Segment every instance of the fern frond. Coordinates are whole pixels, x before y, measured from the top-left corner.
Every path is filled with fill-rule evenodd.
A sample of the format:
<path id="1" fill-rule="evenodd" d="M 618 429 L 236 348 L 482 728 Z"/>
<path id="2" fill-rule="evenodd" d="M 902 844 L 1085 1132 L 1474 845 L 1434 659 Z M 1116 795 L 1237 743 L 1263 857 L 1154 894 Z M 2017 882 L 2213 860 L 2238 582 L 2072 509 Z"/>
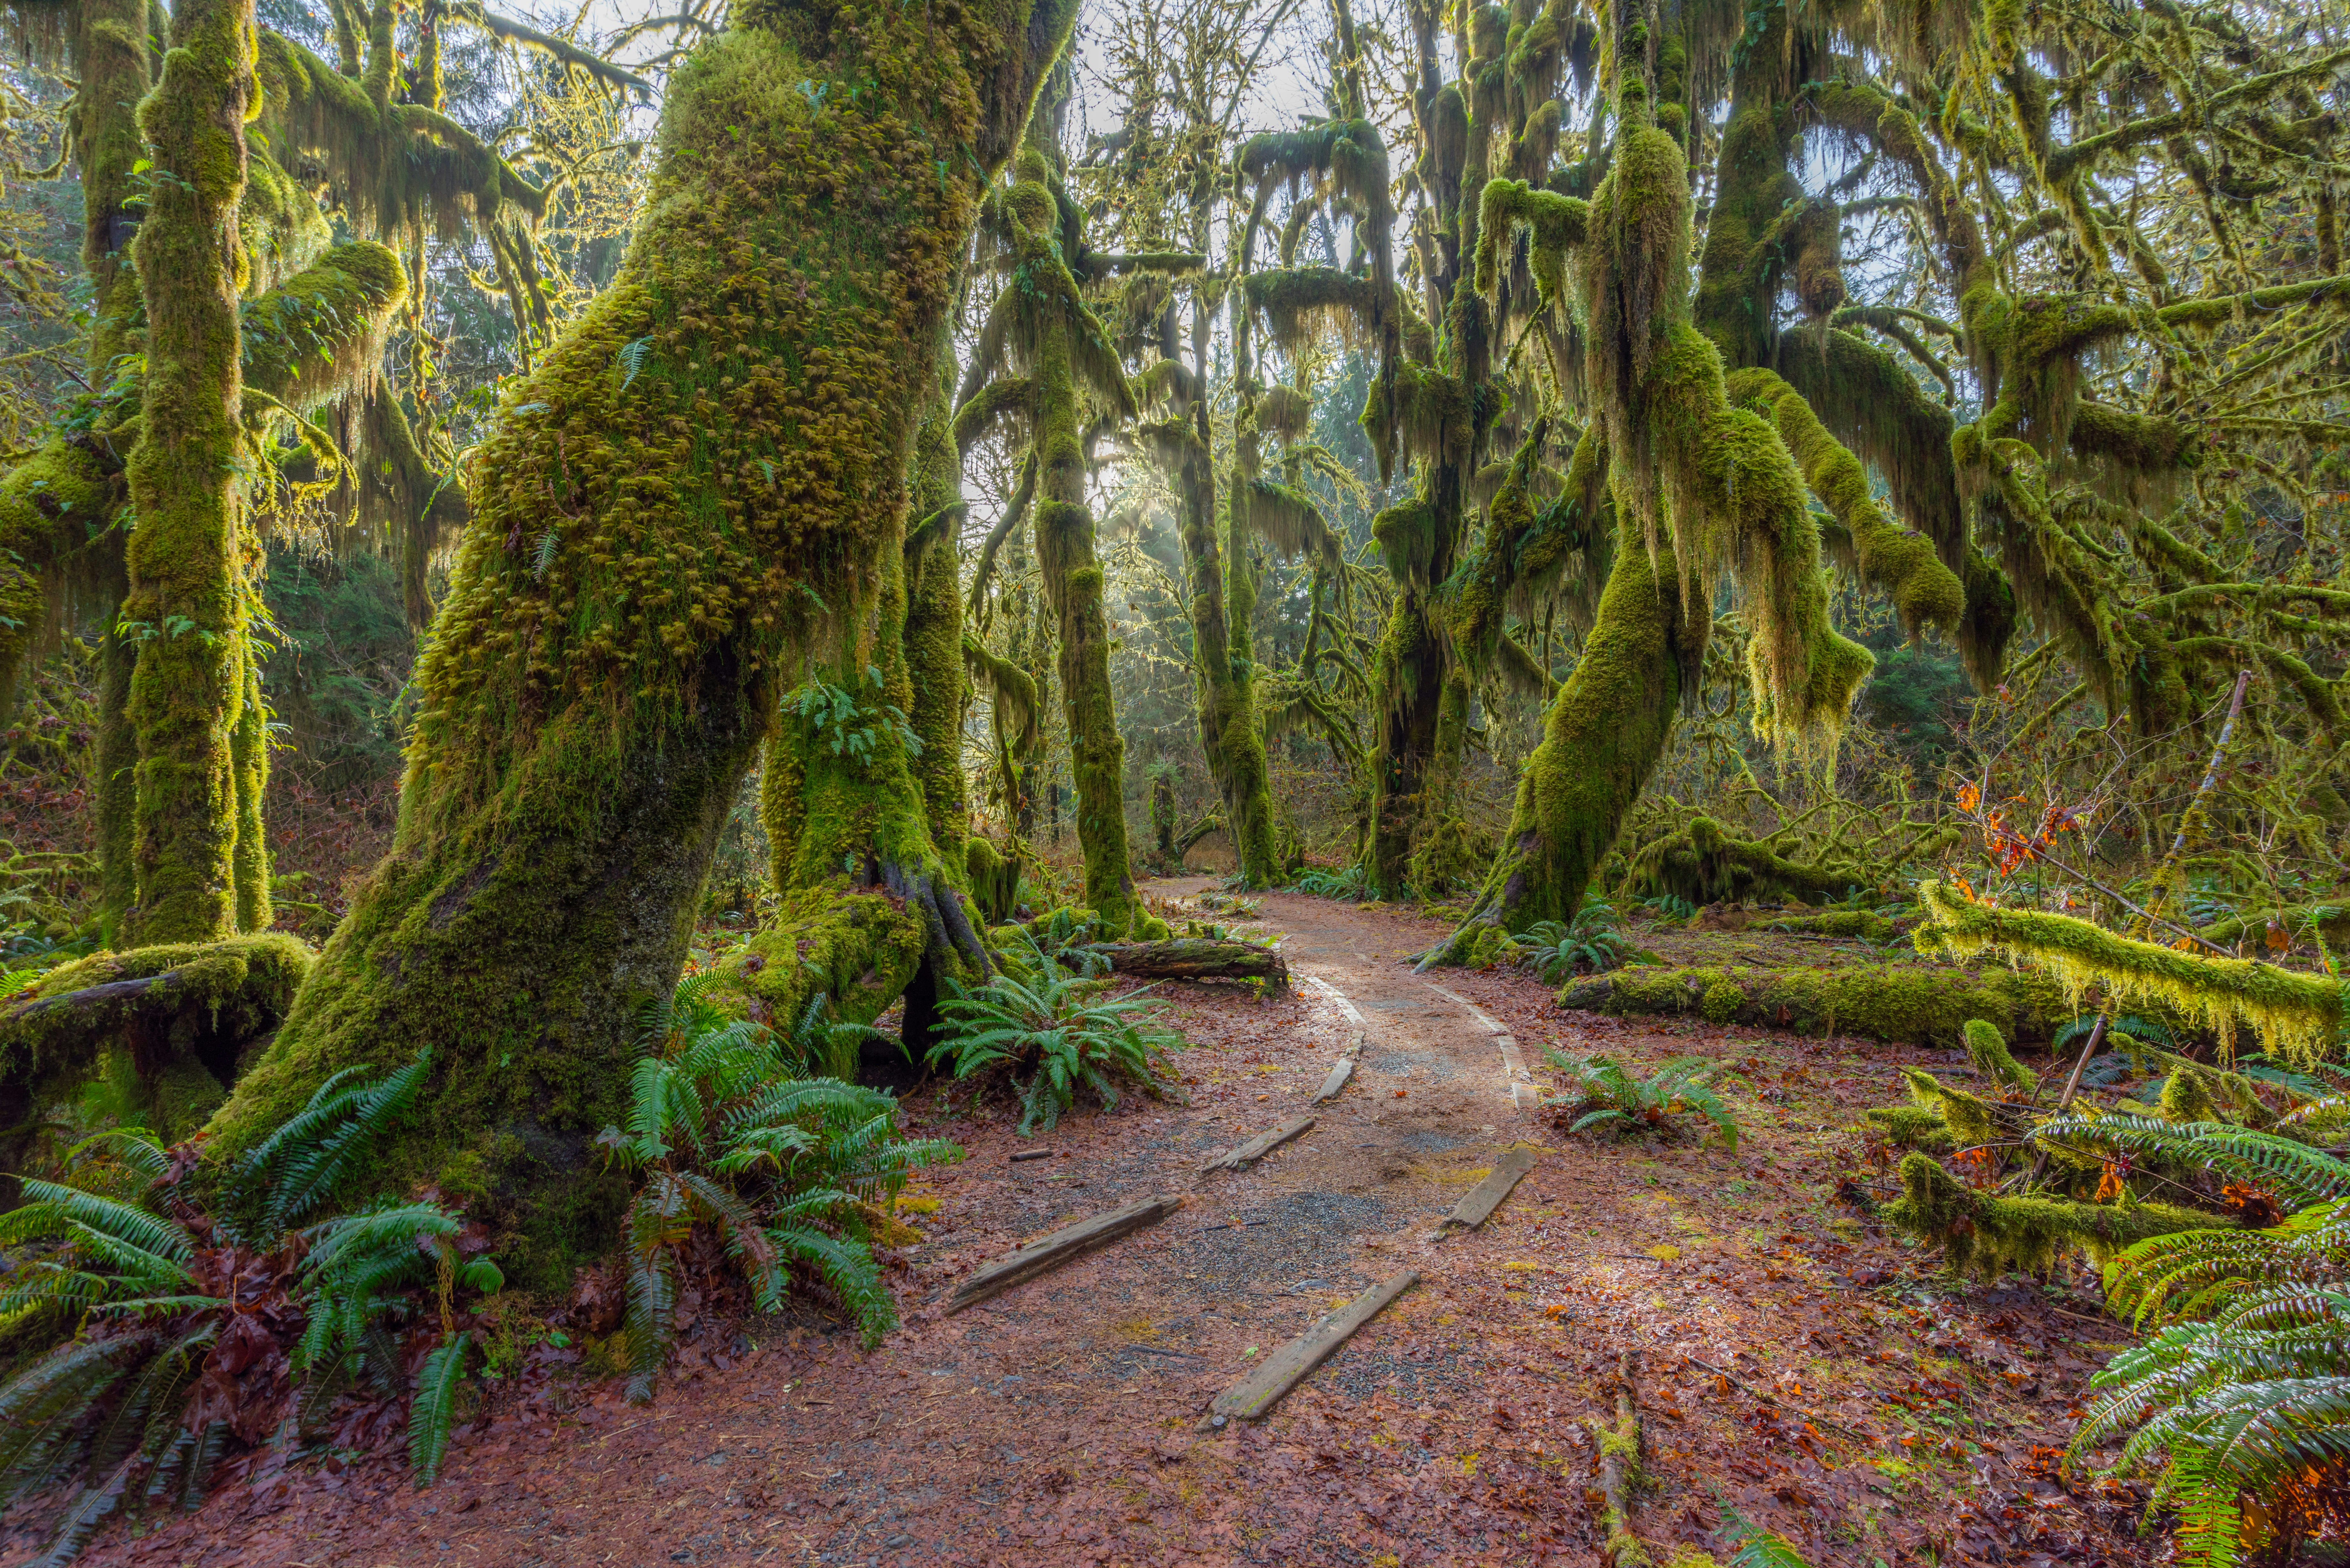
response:
<path id="1" fill-rule="evenodd" d="M 438 1479 L 453 1424 L 457 1394 L 464 1380 L 464 1360 L 470 1345 L 470 1331 L 462 1331 L 429 1354 L 421 1371 L 410 1413 L 408 1448 L 411 1470 L 419 1489 L 429 1487 Z"/>

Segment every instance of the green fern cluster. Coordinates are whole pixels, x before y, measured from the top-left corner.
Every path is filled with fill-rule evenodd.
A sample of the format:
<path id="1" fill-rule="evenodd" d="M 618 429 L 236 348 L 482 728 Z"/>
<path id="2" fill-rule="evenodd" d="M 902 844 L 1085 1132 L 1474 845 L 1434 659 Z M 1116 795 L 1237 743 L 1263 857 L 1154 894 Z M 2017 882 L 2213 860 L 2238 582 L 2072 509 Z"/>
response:
<path id="1" fill-rule="evenodd" d="M 765 1312 L 781 1308 L 795 1270 L 823 1283 L 856 1320 L 869 1347 L 897 1324 L 896 1312 L 867 1240 L 866 1216 L 895 1195 L 917 1167 L 960 1158 L 955 1145 L 898 1137 L 894 1097 L 833 1078 L 805 1075 L 823 1001 L 818 997 L 789 1044 L 761 1024 L 730 1016 L 710 997 L 706 977 L 691 975 L 642 1014 L 627 1127 L 607 1128 L 598 1140 L 639 1179 L 629 1221 L 626 1334 L 630 1369 L 627 1397 L 644 1403 L 673 1345 L 677 1280 L 695 1228 L 714 1231 Z"/>
<path id="2" fill-rule="evenodd" d="M 1306 869 L 1298 877 L 1294 889 L 1299 893 L 1338 900 L 1359 901 L 1367 895 L 1367 880 L 1364 867 L 1357 863 L 1335 870 L 1318 867 Z"/>
<path id="3" fill-rule="evenodd" d="M 1737 1119 L 1712 1085 L 1730 1064 L 1691 1056 L 1669 1060 L 1643 1078 L 1606 1054 L 1569 1056 L 1552 1047 L 1547 1053 L 1550 1063 L 1567 1077 L 1565 1088 L 1544 1101 L 1544 1107 L 1567 1121 L 1569 1133 L 1596 1130 L 1621 1137 L 1646 1131 L 1671 1131 L 1674 1117 L 1692 1112 L 1711 1123 L 1729 1150 L 1735 1152 L 1741 1133 Z"/>
<path id="4" fill-rule="evenodd" d="M 2064 1117 L 2043 1127 L 2043 1137 L 2088 1143 L 2143 1163 L 2203 1170 L 2242 1189 L 2259 1190 L 2290 1211 L 2282 1222 L 2265 1229 L 2192 1229 L 2151 1238 L 2124 1251 L 2106 1270 L 2109 1301 L 2154 1336 L 2116 1357 L 2092 1382 L 2098 1394 L 2071 1445 L 2074 1457 L 2126 1433 L 2117 1468 L 2164 1466 L 2162 1495 L 2179 1511 L 2181 1561 L 2218 1568 L 2329 1517 L 2350 1518 L 2350 1294 L 2343 1277 L 2350 1251 L 2350 1162 L 2299 1140 L 2291 1119 L 2271 1131 L 2211 1121 L 2179 1124 L 2136 1115 Z"/>
<path id="5" fill-rule="evenodd" d="M 1113 999 L 1101 995 L 1105 981 L 1094 970 L 1101 956 L 1074 945 L 1054 950 L 1030 936 L 1017 962 L 1007 961 L 1003 974 L 981 988 L 961 989 L 941 1003 L 941 1028 L 928 1057 L 932 1068 L 948 1065 L 957 1080 L 998 1073 L 1006 1074 L 1021 1101 L 1020 1133 L 1024 1136 L 1039 1125 L 1050 1129 L 1071 1106 L 1080 1087 L 1090 1089 L 1107 1108 L 1116 1106 L 1122 1081 L 1159 1094 L 1160 1067 L 1168 1051 L 1181 1047 L 1181 1038 L 1149 1022 L 1141 992 Z"/>
<path id="6" fill-rule="evenodd" d="M 1577 910 L 1571 923 L 1544 921 L 1532 926 L 1516 940 L 1520 963 L 1534 968 L 1545 983 L 1556 985 L 1577 974 L 1606 972 L 1622 965 L 1632 950 L 1629 939 L 1622 932 L 1615 911 L 1610 905 L 1594 898 Z"/>
<path id="7" fill-rule="evenodd" d="M 14 1263 L 0 1296 L 0 1331 L 17 1338 L 62 1332 L 64 1340 L 0 1388 L 0 1507 L 41 1488 L 82 1480 L 45 1560 L 68 1562 L 109 1517 L 157 1506 L 200 1504 L 215 1463 L 233 1444 L 299 1438 L 339 1395 L 363 1381 L 386 1400 L 410 1392 L 392 1324 L 418 1314 L 432 1291 L 446 1324 L 452 1289 L 496 1290 L 503 1282 L 492 1262 L 460 1258 L 461 1219 L 436 1200 L 389 1204 L 346 1215 L 328 1212 L 384 1131 L 412 1105 L 429 1064 L 424 1054 L 380 1082 L 359 1082 L 359 1069 L 338 1075 L 231 1169 L 208 1203 L 185 1182 L 192 1165 L 138 1127 L 102 1132 L 69 1150 L 56 1179 L 24 1178 L 22 1206 L 0 1218 L 0 1244 Z M 409 1454 L 421 1483 L 434 1478 L 446 1446 L 465 1356 L 464 1335 L 444 1334 L 411 1408 Z M 245 1373 L 277 1364 L 301 1379 L 288 1399 Z M 197 1404 L 200 1380 L 213 1390 Z"/>

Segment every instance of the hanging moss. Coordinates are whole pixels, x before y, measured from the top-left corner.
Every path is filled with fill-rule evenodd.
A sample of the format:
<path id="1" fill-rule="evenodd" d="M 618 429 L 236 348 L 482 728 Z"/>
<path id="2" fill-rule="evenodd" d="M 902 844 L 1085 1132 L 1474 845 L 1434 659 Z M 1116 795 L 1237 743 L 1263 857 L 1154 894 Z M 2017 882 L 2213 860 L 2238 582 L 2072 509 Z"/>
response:
<path id="1" fill-rule="evenodd" d="M 1964 1187 L 1929 1155 L 1912 1152 L 1898 1168 L 1905 1195 L 1879 1211 L 1881 1218 L 1925 1243 L 1941 1245 L 1952 1271 L 1988 1279 L 2007 1272 L 2046 1272 L 2068 1251 L 2080 1250 L 2101 1263 L 2140 1241 L 2181 1231 L 2230 1226 L 2230 1219 L 2162 1204 L 2135 1202 L 2126 1207 L 2096 1205 L 2041 1197 L 2002 1198 L 1980 1193 Z"/>
<path id="2" fill-rule="evenodd" d="M 1937 557 L 1931 541 L 1900 527 L 1877 503 L 1866 472 L 1857 458 L 1832 437 L 1801 396 L 1772 371 L 1757 369 L 1737 371 L 1727 382 L 1731 400 L 1758 404 L 1766 410 L 1802 471 L 1805 484 L 1826 506 L 1850 539 L 1859 576 L 1891 597 L 1904 625 L 1913 635 L 1930 626 L 1954 634 L 1961 624 L 1966 597 L 1961 583 Z"/>
<path id="3" fill-rule="evenodd" d="M 1916 933 L 1920 950 L 1938 950 L 1963 959 L 1995 949 L 2047 969 L 2076 1008 L 2094 985 L 2111 1002 L 2163 1007 L 2219 1033 L 2223 1054 L 2232 1052 L 2238 1028 L 2249 1023 L 2260 1034 L 2265 1050 L 2302 1064 L 2332 1054 L 2342 1021 L 2342 989 L 2338 982 L 2252 961 L 2209 957 L 2120 937 L 2089 922 L 2043 912 L 2002 909 L 1962 896 L 1950 883 L 1921 883 L 1919 895 L 1932 921 Z"/>
<path id="4" fill-rule="evenodd" d="M 1558 993 L 1561 1006 L 1620 1015 L 1698 1013 L 1708 993 L 1728 985 L 1740 998 L 1723 1022 L 1787 1029 L 1803 1033 L 1846 1035 L 1947 1047 L 1961 1044 L 1963 1026 L 1970 1019 L 2000 1020 L 2015 1041 L 2044 1041 L 2075 1012 L 2054 984 L 2041 977 L 1997 972 L 1982 975 L 1912 964 L 1811 969 L 1639 967 L 1575 982 Z"/>
<path id="5" fill-rule="evenodd" d="M 1586 242 L 1589 217 L 1588 202 L 1530 187 L 1523 180 L 1491 182 L 1482 192 L 1475 276 L 1477 290 L 1489 296 L 1496 292 L 1500 254 L 1521 231 L 1530 236 L 1532 275 L 1537 286 L 1539 301 L 1544 307 L 1566 299 L 1565 271 L 1568 254 Z"/>

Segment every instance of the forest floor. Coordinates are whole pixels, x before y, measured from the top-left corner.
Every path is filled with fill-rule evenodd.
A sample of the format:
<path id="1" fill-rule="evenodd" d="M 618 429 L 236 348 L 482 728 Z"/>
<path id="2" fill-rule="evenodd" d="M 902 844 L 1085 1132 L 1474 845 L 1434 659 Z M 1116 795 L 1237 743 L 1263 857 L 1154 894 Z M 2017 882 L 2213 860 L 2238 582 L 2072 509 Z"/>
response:
<path id="1" fill-rule="evenodd" d="M 2088 1378 L 2127 1335 L 2102 1314 L 2089 1280 L 1964 1286 L 1837 1199 L 1839 1180 L 1864 1166 L 1859 1112 L 1900 1099 L 1898 1063 L 1950 1071 L 1957 1054 L 1666 1020 L 1617 1021 L 1560 1011 L 1538 980 L 1518 972 L 1413 974 L 1405 958 L 1443 931 L 1405 912 L 1274 893 L 1256 912 L 1301 982 L 1283 997 L 1201 983 L 1163 987 L 1189 1102 L 1135 1100 L 1023 1140 L 1004 1102 L 969 1106 L 936 1085 L 908 1096 L 910 1130 L 954 1138 L 969 1156 L 917 1184 L 907 1213 L 924 1231 L 895 1277 L 907 1322 L 873 1354 L 814 1315 L 705 1334 L 643 1409 L 620 1403 L 615 1385 L 557 1380 L 460 1431 L 440 1486 L 414 1491 L 395 1459 L 266 1468 L 140 1540 L 102 1538 L 91 1563 L 386 1564 L 1520 1564 L 1598 1561 L 1592 1422 L 1610 1416 L 1619 1355 L 1634 1352 L 1647 1477 L 1632 1524 L 1660 1564 L 1714 1542 L 1723 1503 L 1791 1538 L 1815 1564 L 2139 1563 L 2158 1548 L 2137 1533 L 2144 1486 L 2060 1480 L 2054 1468 Z M 1510 1029 L 1540 1082 L 1544 1045 L 1650 1065 L 1683 1054 L 1732 1059 L 1742 1143 L 1597 1142 L 1513 1103 L 1495 1037 L 1467 1003 Z M 1406 1267 L 1420 1279 L 1258 1423 L 1205 1424 L 1208 1404 L 1331 1306 Z M 942 1298 L 972 1268 L 1071 1220 L 1160 1193 L 1183 1199 L 1163 1222 L 954 1316 Z M 1302 1111 L 1357 1032 L 1338 995 L 1363 1019 L 1359 1070 L 1311 1130 L 1243 1174 L 1198 1174 L 1202 1159 Z M 1480 1230 L 1438 1237 L 1441 1220 L 1507 1149 L 1535 1149 L 1534 1169 Z M 1209 883 L 1156 883 L 1157 898 L 1193 900 Z"/>

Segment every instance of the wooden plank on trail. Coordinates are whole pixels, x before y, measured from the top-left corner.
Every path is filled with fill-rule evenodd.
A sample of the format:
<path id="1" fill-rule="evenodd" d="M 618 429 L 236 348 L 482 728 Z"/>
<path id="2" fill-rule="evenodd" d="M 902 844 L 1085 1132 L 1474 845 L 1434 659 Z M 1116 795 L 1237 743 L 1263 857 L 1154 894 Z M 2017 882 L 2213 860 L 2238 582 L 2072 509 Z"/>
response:
<path id="1" fill-rule="evenodd" d="M 1164 1196 L 1145 1199 L 1073 1223 L 979 1269 L 956 1290 L 945 1311 L 950 1315 L 1157 1221 L 1180 1206 L 1180 1199 Z"/>
<path id="2" fill-rule="evenodd" d="M 1355 1057 L 1350 1054 L 1338 1058 L 1311 1103 L 1320 1104 L 1335 1097 L 1350 1079 L 1356 1064 Z"/>
<path id="3" fill-rule="evenodd" d="M 1487 1178 L 1463 1198 L 1443 1223 L 1472 1229 L 1482 1224 L 1533 1168 L 1536 1159 L 1535 1150 L 1518 1147 L 1503 1156 Z"/>
<path id="4" fill-rule="evenodd" d="M 1325 1315 L 1303 1334 L 1269 1357 L 1250 1378 L 1218 1397 L 1211 1407 L 1212 1416 L 1258 1420 L 1266 1415 L 1283 1397 L 1356 1332 L 1419 1279 L 1417 1270 L 1406 1270 L 1369 1288 L 1349 1303 Z"/>
<path id="5" fill-rule="evenodd" d="M 1295 1117 L 1224 1153 L 1212 1158 L 1201 1167 L 1201 1174 L 1219 1168 L 1240 1170 L 1247 1168 L 1273 1149 L 1315 1126 L 1317 1118 L 1309 1115 Z"/>

